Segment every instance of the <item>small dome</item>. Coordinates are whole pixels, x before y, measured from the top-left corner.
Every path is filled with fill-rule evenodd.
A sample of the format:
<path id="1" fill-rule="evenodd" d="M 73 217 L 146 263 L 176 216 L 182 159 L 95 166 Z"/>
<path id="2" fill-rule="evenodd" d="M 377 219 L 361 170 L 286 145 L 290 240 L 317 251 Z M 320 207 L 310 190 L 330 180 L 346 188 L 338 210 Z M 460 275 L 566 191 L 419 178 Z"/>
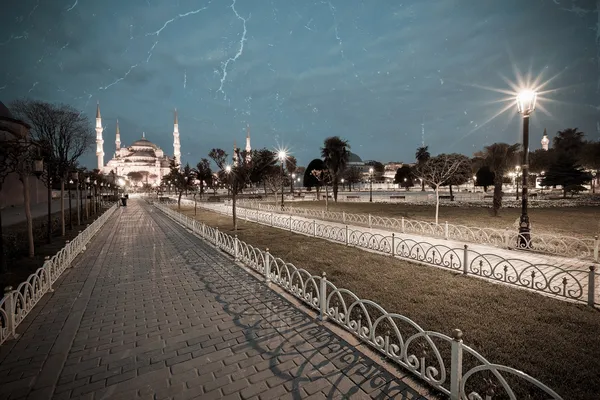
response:
<path id="1" fill-rule="evenodd" d="M 350 152 L 348 152 L 348 158 L 347 162 L 352 163 L 362 163 L 363 161 L 357 154 Z"/>
<path id="2" fill-rule="evenodd" d="M 132 146 L 143 147 L 150 147 L 154 149 L 157 149 L 157 146 L 148 140 L 144 138 L 141 139 L 136 141 L 132 143 Z"/>

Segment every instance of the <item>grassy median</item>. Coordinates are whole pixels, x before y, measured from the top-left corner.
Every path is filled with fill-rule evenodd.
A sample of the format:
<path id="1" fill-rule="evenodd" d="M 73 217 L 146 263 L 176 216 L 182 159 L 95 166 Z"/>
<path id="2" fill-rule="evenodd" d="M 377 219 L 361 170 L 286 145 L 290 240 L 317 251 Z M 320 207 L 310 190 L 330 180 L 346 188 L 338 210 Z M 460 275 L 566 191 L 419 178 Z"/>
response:
<path id="1" fill-rule="evenodd" d="M 589 307 L 560 301 L 522 290 L 486 282 L 476 278 L 457 275 L 437 268 L 415 264 L 279 229 L 239 220 L 238 238 L 261 249 L 269 248 L 272 254 L 314 274 L 326 272 L 329 279 L 339 287 L 347 288 L 361 297 L 373 300 L 388 310 L 405 315 L 426 329 L 449 334 L 457 327 L 464 332 L 464 342 L 478 351 L 490 361 L 520 369 L 546 384 L 567 399 L 597 399 L 600 392 L 600 380 L 596 379 L 600 367 L 600 346 L 596 335 L 600 330 L 600 312 Z M 233 235 L 231 217 L 198 209 L 196 219 Z M 181 213 L 194 217 L 193 208 L 182 208 Z"/>

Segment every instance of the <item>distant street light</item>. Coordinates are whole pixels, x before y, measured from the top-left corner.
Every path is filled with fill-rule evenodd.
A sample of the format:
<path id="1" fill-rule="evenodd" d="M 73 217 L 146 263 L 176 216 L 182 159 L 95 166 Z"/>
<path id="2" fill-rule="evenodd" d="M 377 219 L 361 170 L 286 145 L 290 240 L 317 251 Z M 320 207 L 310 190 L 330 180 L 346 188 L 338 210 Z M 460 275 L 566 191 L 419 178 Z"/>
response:
<path id="1" fill-rule="evenodd" d="M 293 194 L 294 193 L 294 189 L 296 174 L 294 173 L 291 174 L 292 178 L 290 182 L 291 193 Z"/>
<path id="2" fill-rule="evenodd" d="M 522 164 L 522 207 L 519 228 L 519 247 L 530 247 L 530 223 L 528 215 L 528 175 L 529 167 L 528 163 L 529 159 L 529 118 L 531 114 L 535 109 L 537 97 L 537 92 L 528 89 L 520 92 L 516 99 L 518 111 L 523 117 L 523 143 L 522 141 L 523 152 L 521 166 Z"/>
<path id="3" fill-rule="evenodd" d="M 278 157 L 280 161 L 281 165 L 281 208 L 283 211 L 284 207 L 284 179 L 285 175 L 284 170 L 284 161 L 285 161 L 287 157 L 287 153 L 283 150 L 282 150 L 278 152 Z"/>
<path id="4" fill-rule="evenodd" d="M 372 167 L 370 168 L 369 169 L 369 175 L 370 191 L 370 195 L 369 202 L 372 202 L 372 189 L 373 171 L 374 171 Z"/>
<path id="5" fill-rule="evenodd" d="M 342 191 L 346 190 L 345 189 L 344 184 L 345 181 L 344 178 L 341 178 L 342 187 Z"/>

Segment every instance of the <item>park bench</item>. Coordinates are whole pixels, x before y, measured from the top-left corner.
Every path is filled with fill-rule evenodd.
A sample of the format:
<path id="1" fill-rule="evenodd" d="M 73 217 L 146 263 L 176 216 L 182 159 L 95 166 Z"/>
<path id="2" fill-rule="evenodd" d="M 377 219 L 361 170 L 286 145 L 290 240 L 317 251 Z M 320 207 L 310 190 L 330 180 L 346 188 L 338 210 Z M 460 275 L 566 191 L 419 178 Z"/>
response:
<path id="1" fill-rule="evenodd" d="M 390 199 L 405 199 L 405 196 L 403 195 L 392 195 L 391 194 Z"/>
<path id="2" fill-rule="evenodd" d="M 452 200 L 450 201 L 454 200 L 454 196 L 446 195 L 440 195 L 439 198 L 441 200 Z"/>

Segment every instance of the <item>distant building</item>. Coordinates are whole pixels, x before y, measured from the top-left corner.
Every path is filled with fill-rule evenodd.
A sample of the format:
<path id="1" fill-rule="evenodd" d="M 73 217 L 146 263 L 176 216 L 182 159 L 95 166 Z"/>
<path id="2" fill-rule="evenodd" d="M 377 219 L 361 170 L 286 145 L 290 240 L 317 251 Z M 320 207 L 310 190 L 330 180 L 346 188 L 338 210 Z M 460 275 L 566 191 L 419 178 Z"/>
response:
<path id="1" fill-rule="evenodd" d="M 103 165 L 102 132 L 102 128 L 100 110 L 98 104 L 96 116 L 97 147 L 98 167 L 105 175 L 113 171 L 118 176 L 126 176 L 133 172 L 137 172 L 143 175 L 142 183 L 147 183 L 153 185 L 160 185 L 163 177 L 168 174 L 170 170 L 171 162 L 175 161 L 176 165 L 180 165 L 181 161 L 177 111 L 175 109 L 174 124 L 174 157 L 167 156 L 161 148 L 147 139 L 143 132 L 141 138 L 127 147 L 121 147 L 120 132 L 119 125 L 117 119 L 115 146 L 116 144 L 116 151 L 113 158 L 105 165 Z"/>
<path id="2" fill-rule="evenodd" d="M 546 129 L 544 129 L 543 136 L 543 137 L 541 140 L 542 149 L 546 151 L 548 151 L 549 147 L 549 143 L 550 141 L 548 138 Z"/>

